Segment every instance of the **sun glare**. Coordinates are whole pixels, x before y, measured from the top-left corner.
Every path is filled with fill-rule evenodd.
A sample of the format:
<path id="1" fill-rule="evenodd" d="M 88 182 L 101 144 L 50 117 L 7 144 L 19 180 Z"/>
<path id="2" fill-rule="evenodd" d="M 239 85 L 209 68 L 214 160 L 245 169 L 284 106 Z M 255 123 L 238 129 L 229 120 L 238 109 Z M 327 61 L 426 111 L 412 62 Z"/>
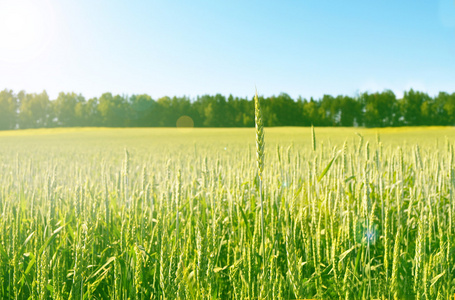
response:
<path id="1" fill-rule="evenodd" d="M 8 0 L 4 1 L 0 1 L 0 58 L 1 61 L 14 63 L 28 61 L 33 59 L 43 52 L 49 43 L 53 33 L 53 16 L 50 4 L 46 1 L 16 0 Z"/>

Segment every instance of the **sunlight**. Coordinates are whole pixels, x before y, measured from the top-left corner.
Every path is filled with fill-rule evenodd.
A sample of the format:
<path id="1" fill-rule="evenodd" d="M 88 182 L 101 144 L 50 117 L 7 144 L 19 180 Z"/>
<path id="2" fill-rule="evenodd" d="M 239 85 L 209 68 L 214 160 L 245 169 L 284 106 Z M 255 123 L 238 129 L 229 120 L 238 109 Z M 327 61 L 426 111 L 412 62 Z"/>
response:
<path id="1" fill-rule="evenodd" d="M 0 1 L 0 42 L 0 60 L 13 63 L 28 61 L 36 57 L 45 50 L 50 41 L 53 31 L 53 16 L 50 4 L 46 1 L 42 1 L 38 2 L 29 0 L 8 0 L 4 1 Z"/>

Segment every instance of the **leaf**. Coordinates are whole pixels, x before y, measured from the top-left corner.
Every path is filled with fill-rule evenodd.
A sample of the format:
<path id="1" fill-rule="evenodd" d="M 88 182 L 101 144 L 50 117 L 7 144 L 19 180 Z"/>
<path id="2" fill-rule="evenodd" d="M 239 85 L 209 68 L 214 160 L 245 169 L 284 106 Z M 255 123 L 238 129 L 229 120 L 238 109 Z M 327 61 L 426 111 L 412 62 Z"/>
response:
<path id="1" fill-rule="evenodd" d="M 353 246 L 352 247 L 341 254 L 340 253 L 339 262 L 340 262 L 351 252 L 355 249 L 355 245 Z"/>
<path id="2" fill-rule="evenodd" d="M 9 258 L 6 252 L 0 242 L 0 253 L 8 262 Z"/>
<path id="3" fill-rule="evenodd" d="M 344 180 L 345 183 L 350 182 L 348 181 L 354 180 L 357 178 L 355 177 L 357 176 L 353 175 L 349 177 Z"/>
<path id="4" fill-rule="evenodd" d="M 33 231 L 26 239 L 21 247 L 20 252 L 21 254 L 26 245 L 31 239 L 33 236 L 35 232 Z"/>
<path id="5" fill-rule="evenodd" d="M 107 275 L 111 267 L 108 268 L 104 270 L 98 278 L 92 283 L 88 284 L 88 287 L 85 293 L 84 294 L 83 299 L 87 299 L 92 297 L 89 296 L 94 293 L 96 289 L 101 282 Z"/>
<path id="6" fill-rule="evenodd" d="M 248 224 L 248 220 L 242 208 L 240 206 L 239 208 L 241 209 L 239 209 L 244 220 L 246 226 L 247 234 L 250 239 L 252 238 L 252 235 Z"/>
<path id="7" fill-rule="evenodd" d="M 300 186 L 296 191 L 295 191 L 293 199 L 296 200 L 299 195 L 301 192 L 303 188 L 303 184 L 301 185 Z"/>
<path id="8" fill-rule="evenodd" d="M 431 278 L 431 283 L 430 288 L 444 275 L 446 271 L 444 271 L 444 272 L 436 276 L 432 279 Z"/>
<path id="9" fill-rule="evenodd" d="M 24 273 L 24 275 L 28 275 L 28 274 L 33 266 L 36 260 L 36 257 L 31 254 L 30 256 L 33 258 L 30 260 L 28 265 Z"/>
<path id="10" fill-rule="evenodd" d="M 117 258 L 115 257 L 110 257 L 104 265 L 99 268 L 96 272 L 91 275 L 90 275 L 88 279 L 93 279 L 91 278 L 95 277 L 102 271 L 113 261 Z"/>
<path id="11" fill-rule="evenodd" d="M 38 252 L 41 253 L 42 253 L 47 246 L 54 240 L 56 235 L 66 226 L 64 225 L 54 230 L 54 231 L 51 236 L 47 239 L 43 246 L 40 248 Z M 32 259 L 30 260 L 28 265 L 24 273 L 23 272 L 23 277 L 21 278 L 21 282 L 23 281 L 25 277 L 31 270 L 36 261 L 36 257 L 32 255 L 31 254 Z"/>
<path id="12" fill-rule="evenodd" d="M 213 269 L 214 273 L 217 273 L 226 269 L 228 266 L 224 266 L 223 268 L 219 267 L 216 267 Z"/>
<path id="13" fill-rule="evenodd" d="M 357 256 L 355 261 L 354 274 L 358 274 L 359 265 L 361 256 L 363 251 L 363 248 L 359 248 L 361 249 L 357 252 Z"/>
<path id="14" fill-rule="evenodd" d="M 342 150 L 338 151 L 336 155 L 333 156 L 333 157 L 325 168 L 321 174 L 318 178 L 317 181 L 320 182 L 322 178 L 326 175 L 333 163 L 338 157 L 341 152 L 341 151 Z"/>
<path id="15" fill-rule="evenodd" d="M 47 246 L 54 240 L 56 235 L 66 226 L 64 225 L 62 226 L 61 226 L 55 230 L 54 231 L 51 236 L 47 239 L 43 246 L 39 249 L 39 253 L 42 253 Z"/>

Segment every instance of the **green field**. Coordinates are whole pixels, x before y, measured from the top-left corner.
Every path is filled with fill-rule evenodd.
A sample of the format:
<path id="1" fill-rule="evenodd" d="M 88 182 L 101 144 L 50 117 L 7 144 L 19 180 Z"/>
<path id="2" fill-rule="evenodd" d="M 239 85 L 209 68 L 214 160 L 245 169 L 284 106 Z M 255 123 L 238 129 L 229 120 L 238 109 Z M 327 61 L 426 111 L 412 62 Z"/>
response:
<path id="1" fill-rule="evenodd" d="M 259 201 L 254 129 L 112 129 L 98 128 L 44 129 L 0 132 L 0 299 L 330 299 L 447 299 L 455 294 L 455 221 L 453 148 L 455 128 L 447 127 L 367 129 L 359 128 L 315 128 L 316 140 L 313 145 L 311 128 L 265 128 L 265 163 L 263 176 L 265 227 L 265 251 L 262 251 L 261 218 Z"/>

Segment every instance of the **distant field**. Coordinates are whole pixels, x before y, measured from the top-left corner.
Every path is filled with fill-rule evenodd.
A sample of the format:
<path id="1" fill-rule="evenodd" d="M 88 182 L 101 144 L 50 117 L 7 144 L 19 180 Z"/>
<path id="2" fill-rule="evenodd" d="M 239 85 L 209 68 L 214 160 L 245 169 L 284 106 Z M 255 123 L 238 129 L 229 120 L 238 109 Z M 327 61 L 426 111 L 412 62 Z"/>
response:
<path id="1" fill-rule="evenodd" d="M 181 128 L 66 128 L 58 128 L 54 129 L 35 129 L 11 131 L 0 131 L 1 144 L 10 143 L 16 144 L 18 140 L 22 142 L 33 143 L 51 143 L 59 143 L 61 147 L 67 143 L 80 145 L 81 142 L 95 146 L 106 144 L 123 147 L 128 146 L 133 148 L 190 144 L 195 143 L 204 145 L 230 143 L 241 145 L 254 145 L 254 128 L 195 128 L 189 129 Z M 349 127 L 345 128 L 315 127 L 319 141 L 327 144 L 340 145 L 345 141 L 350 142 L 355 141 L 358 137 L 356 133 L 362 134 L 366 140 L 375 141 L 378 133 L 385 144 L 401 145 L 408 143 L 433 144 L 437 142 L 443 142 L 446 138 L 455 139 L 455 127 L 402 127 L 371 129 Z M 279 144 L 293 143 L 306 146 L 311 142 L 311 132 L 309 128 L 303 127 L 277 127 L 273 128 L 266 128 L 268 146 Z"/>
<path id="2" fill-rule="evenodd" d="M 453 145 L 455 140 L 455 127 L 412 127 L 377 129 L 349 128 L 315 128 L 315 145 L 310 128 L 265 128 L 265 159 L 264 178 L 266 251 L 262 254 L 255 157 L 255 129 L 224 129 L 130 128 L 126 129 L 84 128 L 0 131 L 0 299 L 7 299 L 82 299 L 184 299 L 298 299 L 425 298 L 432 299 L 453 297 L 455 290 L 455 222 Z"/>

